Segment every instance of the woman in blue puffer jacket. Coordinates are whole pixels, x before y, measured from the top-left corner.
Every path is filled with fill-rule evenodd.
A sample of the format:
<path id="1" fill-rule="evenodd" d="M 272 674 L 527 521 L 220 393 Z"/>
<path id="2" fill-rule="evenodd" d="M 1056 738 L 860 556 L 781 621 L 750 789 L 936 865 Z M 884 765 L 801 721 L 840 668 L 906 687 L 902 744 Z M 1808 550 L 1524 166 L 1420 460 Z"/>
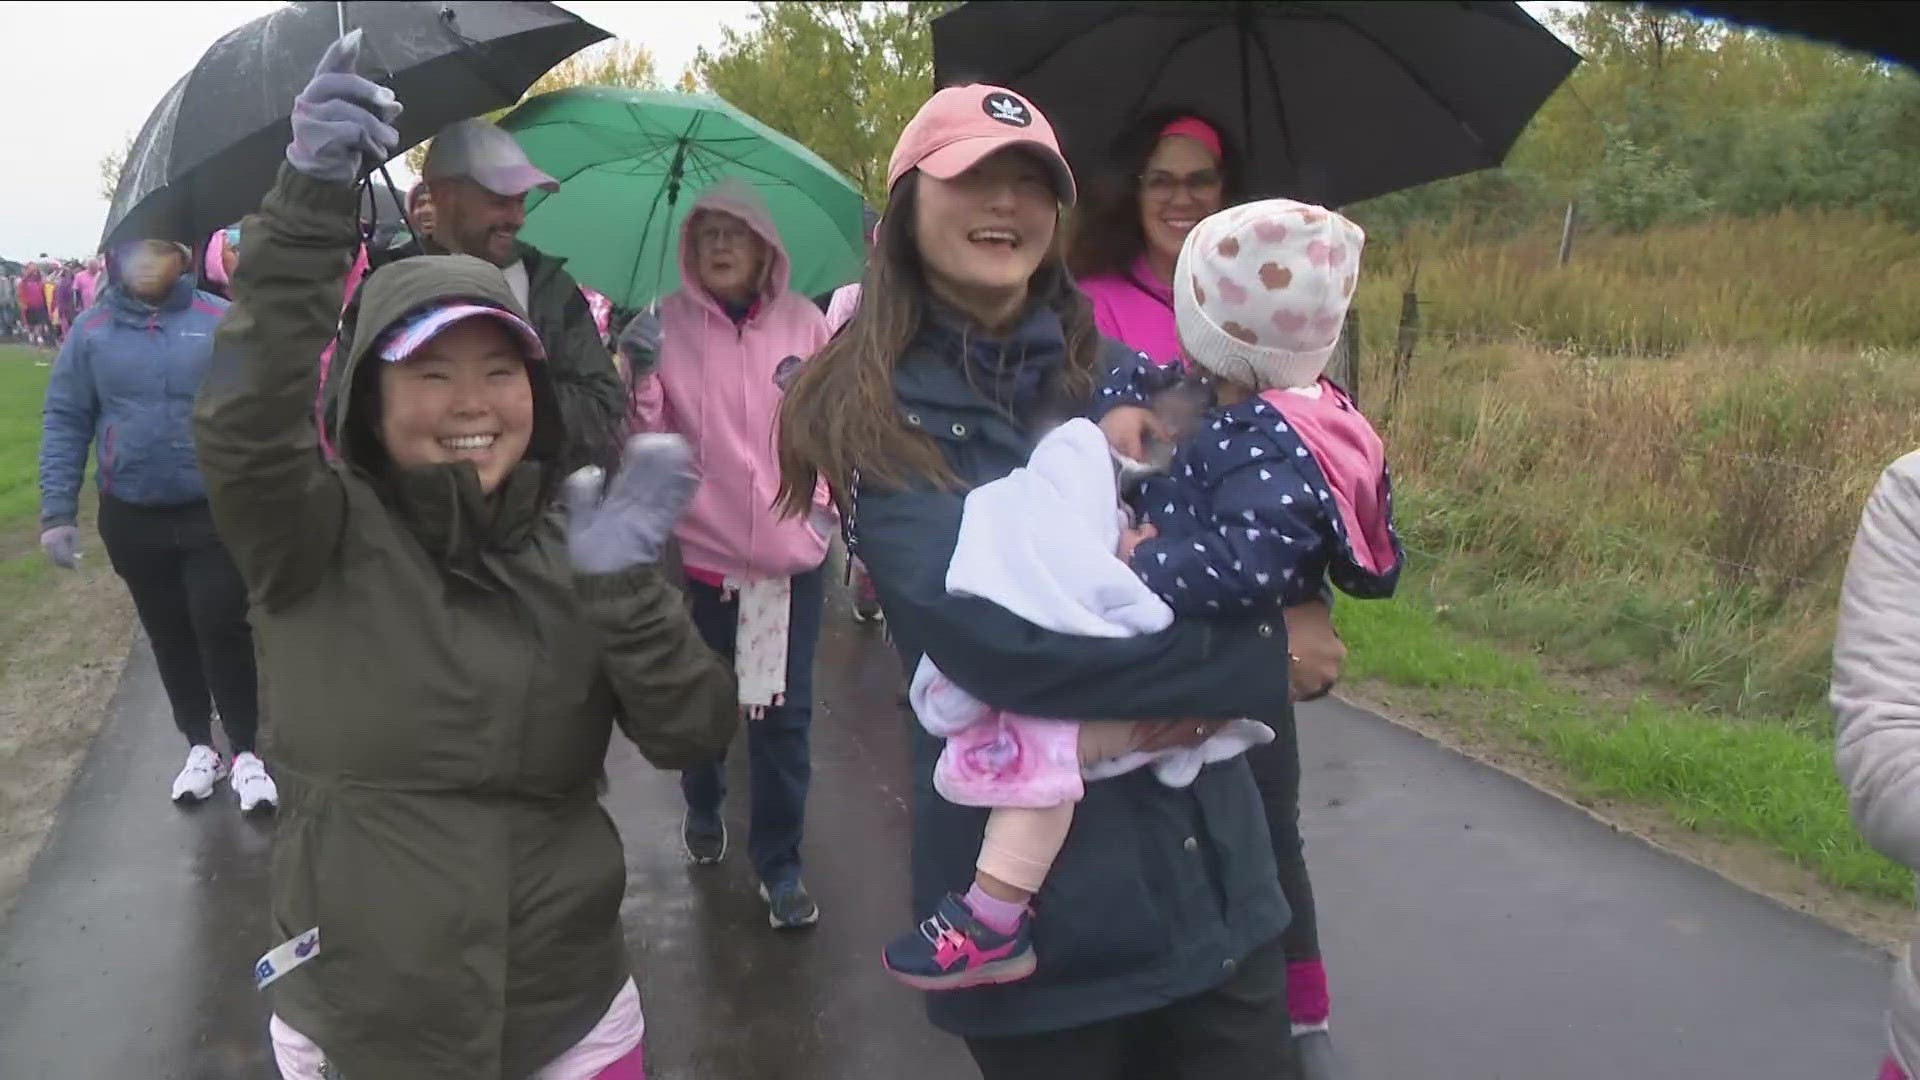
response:
<path id="1" fill-rule="evenodd" d="M 170 792 L 176 802 L 205 800 L 227 775 L 243 812 L 278 804 L 276 786 L 255 751 L 258 712 L 255 656 L 244 584 L 215 530 L 189 431 L 192 406 L 211 357 L 214 330 L 228 303 L 196 288 L 188 248 L 166 241 L 140 241 L 116 251 L 108 287 L 75 327 L 56 358 L 45 400 L 39 465 L 41 545 L 48 558 L 60 568 L 76 569 L 81 558 L 76 514 L 89 449 L 95 453 L 100 535 L 113 569 L 125 581 L 152 647 L 177 726 L 189 744 L 189 755 Z M 216 710 L 233 756 L 225 759 L 215 747 L 211 729 Z"/>

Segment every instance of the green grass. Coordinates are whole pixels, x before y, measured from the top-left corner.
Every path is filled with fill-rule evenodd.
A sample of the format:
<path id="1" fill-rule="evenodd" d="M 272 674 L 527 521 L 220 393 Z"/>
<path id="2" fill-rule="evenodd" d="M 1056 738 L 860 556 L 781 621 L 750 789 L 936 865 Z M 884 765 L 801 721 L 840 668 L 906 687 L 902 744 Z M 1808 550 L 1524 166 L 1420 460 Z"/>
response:
<path id="1" fill-rule="evenodd" d="M 48 577 L 49 568 L 33 541 L 39 501 L 37 463 L 41 424 L 41 406 L 51 369 L 34 363 L 48 359 L 48 354 L 20 346 L 0 345 L 0 606 L 20 610 Z M 0 618 L 0 648 L 8 647 L 25 628 Z"/>
<path id="2" fill-rule="evenodd" d="M 1588 693 L 1553 675 L 1535 658 L 1488 645 L 1455 625 L 1448 609 L 1434 607 L 1416 564 L 1394 601 L 1336 603 L 1336 620 L 1350 650 L 1347 678 L 1434 692 L 1446 720 L 1475 728 L 1485 737 L 1540 753 L 1565 770 L 1580 795 L 1658 806 L 1682 825 L 1708 834 L 1757 840 L 1836 886 L 1885 899 L 1910 900 L 1915 892 L 1912 873 L 1872 852 L 1853 829 L 1825 727 L 1813 724 L 1747 723 L 1692 708 L 1640 700 L 1627 703 Z"/>
<path id="3" fill-rule="evenodd" d="M 41 423 L 41 405 L 51 369 L 35 365 L 47 359 L 47 354 L 19 346 L 0 345 L 0 536 L 8 535 L 32 525 L 38 508 L 37 461 Z"/>

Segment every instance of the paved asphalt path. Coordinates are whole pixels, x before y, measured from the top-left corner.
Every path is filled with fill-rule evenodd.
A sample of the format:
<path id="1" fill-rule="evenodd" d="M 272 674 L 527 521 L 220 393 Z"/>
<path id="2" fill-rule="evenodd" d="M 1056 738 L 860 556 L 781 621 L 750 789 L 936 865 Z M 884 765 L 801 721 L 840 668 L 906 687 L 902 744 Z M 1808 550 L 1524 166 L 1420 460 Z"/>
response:
<path id="1" fill-rule="evenodd" d="M 1354 1080 L 1816 1080 L 1869 1080 L 1877 1062 L 1889 961 L 1845 935 L 1599 825 L 1573 809 L 1367 713 L 1335 702 L 1302 710 L 1306 825 L 1335 997 L 1335 1032 Z M 678 851 L 678 786 L 619 743 L 610 758 L 611 807 L 625 838 L 630 877 L 624 914 L 648 1012 L 650 1073 L 657 1080 L 968 1080 L 976 1076 L 959 1044 L 927 1026 L 916 998 L 880 972 L 879 947 L 910 918 L 904 902 L 908 820 L 896 665 L 876 634 L 833 614 L 822 647 L 807 874 L 826 916 L 811 935 L 770 932 L 740 850 L 720 869 L 688 868 Z M 272 824 L 243 821 L 226 796 L 189 812 L 168 805 L 164 793 L 181 756 L 149 653 L 137 646 L 111 710 L 25 890 L 0 932 L 0 1078 L 7 1080 L 265 1080 L 272 1077 L 263 1006 L 247 975 L 266 942 L 264 871 Z M 734 798 L 735 836 L 744 839 L 744 798 Z"/>

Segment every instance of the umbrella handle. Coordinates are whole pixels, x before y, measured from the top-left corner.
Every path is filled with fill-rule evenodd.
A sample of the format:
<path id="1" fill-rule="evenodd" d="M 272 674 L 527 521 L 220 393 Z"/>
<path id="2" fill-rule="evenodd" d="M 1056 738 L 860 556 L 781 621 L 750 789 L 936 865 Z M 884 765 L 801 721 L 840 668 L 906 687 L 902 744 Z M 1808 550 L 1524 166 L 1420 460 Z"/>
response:
<path id="1" fill-rule="evenodd" d="M 403 194 L 399 200 L 400 215 L 410 237 L 417 241 L 422 239 L 413 220 L 411 219 L 406 199 Z M 397 193 L 401 191 L 394 183 L 387 168 L 387 164 L 384 160 L 377 167 L 377 171 L 390 188 Z M 374 224 L 377 228 L 378 200 L 373 198 L 370 190 L 372 173 L 364 180 L 369 189 L 368 193 Z"/>

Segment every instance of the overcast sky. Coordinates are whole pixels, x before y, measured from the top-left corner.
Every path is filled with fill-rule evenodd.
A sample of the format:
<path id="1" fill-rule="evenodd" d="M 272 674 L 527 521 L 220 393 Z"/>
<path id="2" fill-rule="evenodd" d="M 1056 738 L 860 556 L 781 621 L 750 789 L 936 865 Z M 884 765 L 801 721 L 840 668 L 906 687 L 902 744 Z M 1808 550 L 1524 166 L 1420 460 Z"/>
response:
<path id="1" fill-rule="evenodd" d="M 6 107 L 6 162 L 0 169 L 0 254 L 7 257 L 80 256 L 94 250 L 108 206 L 99 193 L 98 162 L 137 131 L 161 96 L 221 34 L 281 5 L 261 0 L 122 2 L 115 0 L 18 0 L 0 3 L 0 100 Z M 654 54 L 662 77 L 675 80 L 700 47 L 717 45 L 724 27 L 746 28 L 753 4 L 712 0 L 697 2 L 620 3 L 607 0 L 562 0 L 562 5 L 619 37 L 645 44 Z M 1536 15 L 1561 3 L 1525 3 Z"/>
<path id="2" fill-rule="evenodd" d="M 7 112 L 5 166 L 0 168 L 0 257 L 79 256 L 94 250 L 108 207 L 99 193 L 98 162 L 138 130 L 163 93 L 196 62 L 204 50 L 227 31 L 283 5 L 272 0 L 121 2 L 114 0 L 0 2 L 0 98 Z M 676 79 L 700 47 L 718 45 L 723 27 L 745 28 L 754 5 L 742 1 L 623 3 L 606 0 L 562 0 L 562 5 L 613 34 L 648 46 L 664 79 Z"/>

